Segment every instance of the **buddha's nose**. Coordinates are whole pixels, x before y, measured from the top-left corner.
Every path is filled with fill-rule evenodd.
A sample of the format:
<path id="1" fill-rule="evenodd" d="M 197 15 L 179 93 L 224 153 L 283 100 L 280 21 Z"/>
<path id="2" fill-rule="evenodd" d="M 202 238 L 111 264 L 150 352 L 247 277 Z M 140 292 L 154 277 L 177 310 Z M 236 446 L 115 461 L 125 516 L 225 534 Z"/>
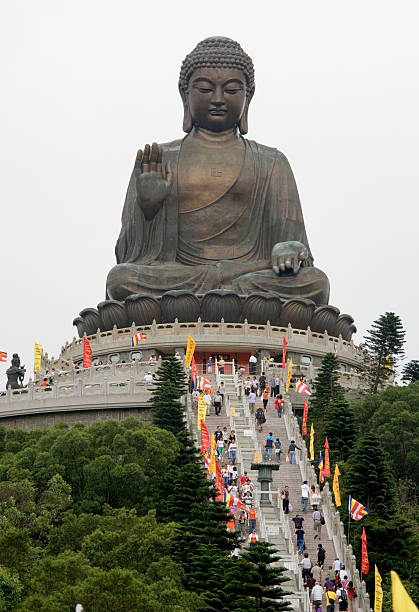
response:
<path id="1" fill-rule="evenodd" d="M 213 94 L 211 101 L 211 104 L 218 107 L 223 105 L 225 104 L 225 100 L 223 91 L 221 87 L 216 87 Z"/>

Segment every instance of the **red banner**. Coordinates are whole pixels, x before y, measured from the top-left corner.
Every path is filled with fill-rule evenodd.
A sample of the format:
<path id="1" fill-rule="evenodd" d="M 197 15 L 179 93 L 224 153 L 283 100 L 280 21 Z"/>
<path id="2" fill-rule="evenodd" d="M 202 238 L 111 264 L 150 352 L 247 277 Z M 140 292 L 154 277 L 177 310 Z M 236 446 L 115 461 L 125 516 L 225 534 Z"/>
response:
<path id="1" fill-rule="evenodd" d="M 195 358 L 193 357 L 192 356 L 191 367 L 191 379 L 194 383 L 195 376 L 198 377 L 198 370 L 196 364 Z"/>
<path id="2" fill-rule="evenodd" d="M 209 452 L 209 444 L 210 446 L 209 438 L 209 434 L 206 426 L 204 422 L 202 420 L 201 422 L 201 454 L 203 455 L 208 452 Z"/>
<path id="3" fill-rule="evenodd" d="M 215 485 L 215 486 L 218 491 L 218 493 L 216 499 L 218 501 L 223 501 L 223 493 L 225 489 L 224 483 L 221 472 L 221 466 L 219 461 L 216 461 Z"/>
<path id="4" fill-rule="evenodd" d="M 361 573 L 365 575 L 369 573 L 369 563 L 367 549 L 367 540 L 365 530 L 363 527 L 363 531 L 361 536 L 362 544 L 362 550 L 361 569 Z"/>
<path id="5" fill-rule="evenodd" d="M 283 338 L 283 346 L 282 363 L 282 368 L 285 369 L 286 355 L 286 350 L 287 342 L 285 336 Z"/>
<path id="6" fill-rule="evenodd" d="M 308 403 L 306 399 L 304 402 L 303 422 L 302 425 L 302 434 L 303 436 L 307 435 L 307 429 L 308 409 Z"/>
<path id="7" fill-rule="evenodd" d="M 329 478 L 330 476 L 330 468 L 329 449 L 329 445 L 327 437 L 326 438 L 324 447 L 325 449 L 325 453 L 324 468 L 323 473 L 324 477 Z"/>
<path id="8" fill-rule="evenodd" d="M 88 338 L 85 335 L 84 340 L 83 363 L 83 367 L 85 368 L 89 368 L 91 364 L 92 360 L 92 352 Z"/>

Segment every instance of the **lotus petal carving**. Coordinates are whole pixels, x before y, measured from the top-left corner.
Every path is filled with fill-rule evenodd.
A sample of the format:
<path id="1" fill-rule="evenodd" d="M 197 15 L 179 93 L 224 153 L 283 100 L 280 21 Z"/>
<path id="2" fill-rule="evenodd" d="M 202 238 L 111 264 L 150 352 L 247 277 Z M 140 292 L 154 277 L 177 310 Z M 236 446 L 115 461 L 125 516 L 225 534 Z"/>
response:
<path id="1" fill-rule="evenodd" d="M 242 308 L 241 300 L 237 293 L 233 291 L 219 289 L 210 291 L 203 296 L 201 304 L 201 320 L 208 322 L 214 322 L 219 321 L 223 318 L 225 322 L 241 322 Z"/>
<path id="2" fill-rule="evenodd" d="M 354 321 L 353 317 L 347 314 L 341 314 L 338 318 L 336 324 L 336 335 L 341 335 L 343 340 L 349 341 L 351 340 L 352 334 L 356 333 L 357 329 L 355 325 L 353 325 Z"/>
<path id="3" fill-rule="evenodd" d="M 288 300 L 283 304 L 280 319 L 280 325 L 285 327 L 290 323 L 293 328 L 300 329 L 306 329 L 310 324 L 314 311 L 316 307 L 315 303 L 311 300 L 303 298 L 293 298 Z"/>
<path id="4" fill-rule="evenodd" d="M 133 294 L 126 297 L 125 302 L 125 306 L 128 322 L 129 325 L 133 322 L 137 325 L 150 325 L 154 319 L 158 324 L 161 319 L 159 302 L 154 298 L 152 296 L 140 294 Z"/>
<path id="5" fill-rule="evenodd" d="M 268 321 L 273 325 L 279 325 L 282 304 L 281 300 L 277 294 L 265 292 L 267 293 L 255 293 L 250 295 L 246 300 L 243 307 L 243 316 L 250 323 L 265 325 Z"/>
<path id="6" fill-rule="evenodd" d="M 96 333 L 98 329 L 104 330 L 103 323 L 99 311 L 93 308 L 85 308 L 80 312 L 80 316 L 84 323 L 84 329 L 87 335 L 92 335 Z"/>
<path id="7" fill-rule="evenodd" d="M 84 336 L 85 328 L 84 324 L 84 320 L 79 316 L 80 317 L 76 317 L 73 321 L 73 325 L 76 326 L 79 337 L 81 338 Z"/>
<path id="8" fill-rule="evenodd" d="M 164 293 L 161 299 L 161 314 L 163 322 L 173 322 L 177 318 L 179 322 L 190 322 L 197 321 L 200 314 L 200 303 L 198 298 L 193 293 L 183 290 L 175 290 Z"/>
<path id="9" fill-rule="evenodd" d="M 339 309 L 333 306 L 329 305 L 326 305 L 317 307 L 312 318 L 310 325 L 311 330 L 315 332 L 323 333 L 327 331 L 329 335 L 336 336 L 336 324 L 340 311 Z"/>
<path id="10" fill-rule="evenodd" d="M 107 300 L 98 304 L 98 309 L 104 324 L 104 331 L 111 330 L 115 324 L 119 328 L 123 328 L 129 326 L 126 312 L 124 304 L 118 301 L 114 300 Z"/>

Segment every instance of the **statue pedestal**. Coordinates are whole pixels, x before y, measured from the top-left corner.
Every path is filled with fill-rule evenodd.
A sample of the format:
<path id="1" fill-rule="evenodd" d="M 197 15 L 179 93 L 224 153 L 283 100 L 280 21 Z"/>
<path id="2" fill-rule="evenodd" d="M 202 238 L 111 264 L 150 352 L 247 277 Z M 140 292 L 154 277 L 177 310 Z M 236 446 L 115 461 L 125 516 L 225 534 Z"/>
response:
<path id="1" fill-rule="evenodd" d="M 258 470 L 258 480 L 261 484 L 261 489 L 260 506 L 264 507 L 273 506 L 269 498 L 270 484 L 272 481 L 272 471 L 279 471 L 279 465 L 271 462 L 263 462 L 259 463 L 251 463 L 251 470 Z"/>

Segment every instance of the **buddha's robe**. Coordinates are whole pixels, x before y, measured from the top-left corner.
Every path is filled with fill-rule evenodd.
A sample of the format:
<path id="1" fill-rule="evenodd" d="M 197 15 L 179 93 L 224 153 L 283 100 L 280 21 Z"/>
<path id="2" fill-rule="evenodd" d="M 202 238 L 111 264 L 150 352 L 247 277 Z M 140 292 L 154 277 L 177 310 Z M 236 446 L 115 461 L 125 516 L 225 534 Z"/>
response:
<path id="1" fill-rule="evenodd" d="M 242 296 L 257 292 L 274 292 L 284 298 L 301 297 L 312 299 L 318 304 L 327 304 L 329 295 L 329 283 L 325 274 L 313 266 L 312 253 L 296 275 L 286 272 L 278 275 L 272 270 L 271 259 L 272 247 L 278 242 L 299 241 L 309 248 L 297 189 L 291 169 L 285 156 L 277 150 L 243 138 L 243 155 L 237 174 L 224 192 L 214 200 L 184 207 L 182 200 L 182 188 L 178 179 L 185 175 L 179 171 L 182 161 L 182 144 L 186 139 L 161 145 L 164 164 L 170 160 L 173 172 L 173 184 L 169 195 L 153 219 L 146 220 L 138 202 L 135 175 L 131 176 L 122 217 L 122 228 L 116 247 L 117 265 L 110 271 L 107 281 L 107 296 L 112 299 L 123 299 L 130 294 L 139 293 L 160 296 L 168 290 L 183 289 L 199 295 L 216 288 L 232 289 Z"/>

